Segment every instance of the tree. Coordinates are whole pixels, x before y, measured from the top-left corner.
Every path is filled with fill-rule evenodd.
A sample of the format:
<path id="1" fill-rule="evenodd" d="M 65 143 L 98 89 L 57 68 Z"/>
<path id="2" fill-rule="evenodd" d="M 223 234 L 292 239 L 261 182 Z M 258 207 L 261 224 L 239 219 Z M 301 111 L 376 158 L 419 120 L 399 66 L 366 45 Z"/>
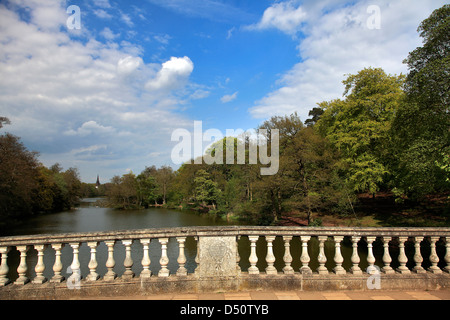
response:
<path id="1" fill-rule="evenodd" d="M 314 126 L 320 118 L 321 114 L 322 115 L 324 111 L 319 105 L 319 107 L 315 107 L 311 110 L 310 110 L 308 115 L 313 118 L 305 120 L 305 125 L 310 126 Z"/>
<path id="2" fill-rule="evenodd" d="M 197 201 L 202 202 L 203 206 L 210 204 L 212 204 L 214 211 L 216 208 L 217 202 L 218 202 L 221 191 L 218 187 L 216 182 L 210 179 L 210 175 L 207 171 L 203 170 L 198 170 L 196 174 L 194 181 L 195 185 L 195 196 Z"/>
<path id="3" fill-rule="evenodd" d="M 167 166 L 163 166 L 157 170 L 155 174 L 155 179 L 157 184 L 158 184 L 162 198 L 163 205 L 165 205 L 167 201 L 167 196 L 170 186 L 171 183 L 173 179 L 173 170 L 171 167 Z"/>
<path id="4" fill-rule="evenodd" d="M 409 72 L 407 76 L 405 85 L 406 99 L 397 112 L 392 127 L 395 180 L 393 185 L 396 193 L 414 199 L 420 199 L 431 193 L 448 190 L 447 180 L 450 175 L 439 164 L 446 161 L 450 144 L 450 114 L 449 105 L 450 83 L 450 5 L 446 5 L 436 10 L 420 24 L 418 31 L 423 39 L 424 45 L 413 50 L 404 61 L 408 66 Z"/>
<path id="5" fill-rule="evenodd" d="M 148 170 L 144 170 L 143 172 L 136 177 L 137 187 L 137 191 L 139 206 L 147 207 L 152 204 L 156 204 L 159 196 L 158 191 L 158 186 L 155 177 L 149 174 Z"/>
<path id="6" fill-rule="evenodd" d="M 402 87 L 404 80 L 404 75 L 397 76 L 387 75 L 381 68 L 367 68 L 354 75 L 350 75 L 342 82 L 345 86 L 344 100 L 337 99 L 330 102 L 323 102 L 319 104 L 325 110 L 317 124 L 319 132 L 331 142 L 341 154 L 348 167 L 347 181 L 355 192 L 368 192 L 374 194 L 379 190 L 389 173 L 389 166 L 387 162 L 389 158 L 390 129 L 396 111 L 402 102 L 404 97 Z"/>
<path id="7" fill-rule="evenodd" d="M 37 160 L 37 152 L 28 151 L 19 138 L 6 132 L 6 134 L 0 136 L 0 217 L 4 218 L 32 214 L 32 199 L 33 191 L 37 186 L 37 182 L 35 178 L 38 174 L 38 170 L 39 164 Z"/>

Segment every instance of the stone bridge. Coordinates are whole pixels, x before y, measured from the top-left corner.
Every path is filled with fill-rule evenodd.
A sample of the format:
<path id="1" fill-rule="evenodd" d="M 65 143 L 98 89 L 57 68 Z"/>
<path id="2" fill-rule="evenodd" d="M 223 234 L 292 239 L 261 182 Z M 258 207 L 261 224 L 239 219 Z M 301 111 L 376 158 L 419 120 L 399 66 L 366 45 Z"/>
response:
<path id="1" fill-rule="evenodd" d="M 224 227 L 192 227 L 42 235 L 0 237 L 0 299 L 64 299 L 79 296 L 126 296 L 173 292 L 218 292 L 256 290 L 370 290 L 436 290 L 450 287 L 450 228 L 351 228 L 329 227 L 267 227 L 228 226 Z M 192 244 L 195 252 L 192 256 L 186 256 L 186 241 Z M 168 254 L 169 242 L 176 256 Z M 104 252 L 104 258 L 99 259 L 100 246 Z M 117 257 L 119 249 L 123 251 L 123 257 Z"/>

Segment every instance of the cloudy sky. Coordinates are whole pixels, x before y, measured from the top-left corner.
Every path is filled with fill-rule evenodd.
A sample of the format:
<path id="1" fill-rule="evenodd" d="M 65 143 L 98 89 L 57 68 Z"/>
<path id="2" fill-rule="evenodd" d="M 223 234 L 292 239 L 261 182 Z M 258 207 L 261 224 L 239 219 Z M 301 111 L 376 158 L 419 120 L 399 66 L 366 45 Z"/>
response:
<path id="1" fill-rule="evenodd" d="M 193 131 L 194 120 L 202 121 L 204 131 L 213 127 L 224 133 L 226 129 L 252 129 L 271 116 L 297 113 L 303 121 L 308 118 L 308 111 L 319 102 L 341 97 L 343 92 L 342 81 L 346 74 L 354 73 L 366 67 L 381 67 L 390 74 L 407 73 L 407 68 L 401 61 L 422 42 L 416 31 L 419 23 L 446 2 L 438 0 L 369 0 L 365 1 L 309 0 L 300 1 L 238 0 L 147 0 L 133 1 L 111 0 L 0 0 L 0 115 L 10 118 L 11 124 L 1 129 L 19 136 L 29 149 L 40 152 L 40 161 L 48 166 L 58 162 L 65 168 L 77 167 L 84 182 L 95 182 L 98 173 L 104 183 L 114 175 L 121 175 L 131 170 L 137 174 L 147 166 L 173 165 L 170 152 L 178 142 L 171 142 L 171 134 L 177 127 Z M 79 8 L 79 20 L 76 11 L 67 10 L 73 4 Z"/>

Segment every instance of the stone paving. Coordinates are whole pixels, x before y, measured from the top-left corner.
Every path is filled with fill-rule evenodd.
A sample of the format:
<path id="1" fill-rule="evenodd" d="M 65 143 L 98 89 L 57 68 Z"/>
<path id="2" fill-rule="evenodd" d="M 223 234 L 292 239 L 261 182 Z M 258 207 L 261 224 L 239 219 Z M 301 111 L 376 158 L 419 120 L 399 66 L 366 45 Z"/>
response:
<path id="1" fill-rule="evenodd" d="M 88 299 L 113 300 L 450 300 L 450 290 L 428 291 L 385 291 L 375 290 L 373 291 L 346 291 L 332 292 L 322 291 L 318 292 L 304 291 L 275 291 L 271 292 L 261 291 L 239 292 L 224 293 L 166 294 L 139 296 L 109 297 L 97 297 Z"/>

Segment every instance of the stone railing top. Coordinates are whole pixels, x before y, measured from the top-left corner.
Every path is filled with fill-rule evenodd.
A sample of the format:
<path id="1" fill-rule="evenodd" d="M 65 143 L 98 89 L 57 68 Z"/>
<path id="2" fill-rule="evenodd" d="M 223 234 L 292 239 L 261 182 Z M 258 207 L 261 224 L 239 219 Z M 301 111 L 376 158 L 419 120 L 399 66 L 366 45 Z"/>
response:
<path id="1" fill-rule="evenodd" d="M 48 234 L 17 236 L 12 236 L 0 237 L 0 246 L 11 246 L 56 243 L 85 242 L 92 241 L 125 240 L 151 238 L 163 238 L 193 236 L 215 236 L 264 235 L 281 236 L 285 235 L 298 236 L 356 236 L 399 237 L 427 236 L 450 237 L 450 228 L 444 227 L 421 227 L 419 228 L 413 227 L 307 227 L 273 226 L 230 226 L 208 227 L 200 226 L 202 227 L 183 227 L 109 231 L 74 233 Z"/>

